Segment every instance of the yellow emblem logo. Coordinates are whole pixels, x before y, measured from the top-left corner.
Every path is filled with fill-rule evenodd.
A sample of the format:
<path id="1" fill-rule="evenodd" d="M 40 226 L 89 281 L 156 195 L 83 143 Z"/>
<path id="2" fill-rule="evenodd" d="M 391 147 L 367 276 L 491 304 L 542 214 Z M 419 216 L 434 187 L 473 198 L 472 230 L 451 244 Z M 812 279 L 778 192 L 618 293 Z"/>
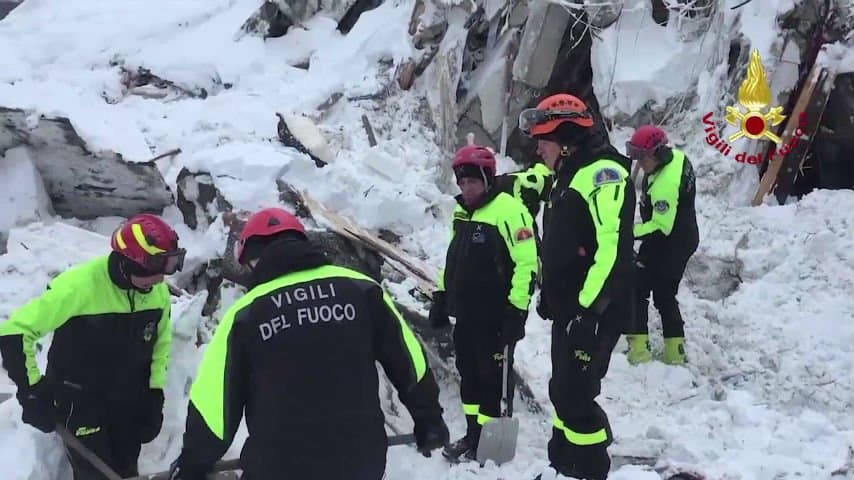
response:
<path id="1" fill-rule="evenodd" d="M 778 144 L 781 142 L 781 138 L 769 130 L 770 127 L 779 125 L 786 117 L 782 112 L 782 107 L 777 106 L 769 109 L 766 114 L 762 111 L 771 103 L 771 92 L 758 50 L 752 52 L 747 74 L 738 91 L 738 103 L 747 110 L 745 114 L 738 106 L 726 106 L 726 121 L 732 125 L 739 127 L 739 131 L 729 136 L 728 141 L 735 141 L 743 136 L 753 139 L 767 138 Z"/>

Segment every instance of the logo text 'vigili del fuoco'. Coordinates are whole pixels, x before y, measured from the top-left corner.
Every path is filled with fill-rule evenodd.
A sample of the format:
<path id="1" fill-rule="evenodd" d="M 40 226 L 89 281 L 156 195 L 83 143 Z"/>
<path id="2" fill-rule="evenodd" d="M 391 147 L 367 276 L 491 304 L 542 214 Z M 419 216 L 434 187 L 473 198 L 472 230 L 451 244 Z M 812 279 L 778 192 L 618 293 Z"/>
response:
<path id="1" fill-rule="evenodd" d="M 783 140 L 771 131 L 771 127 L 777 126 L 785 120 L 786 116 L 782 114 L 782 107 L 777 106 L 765 109 L 771 102 L 771 92 L 758 50 L 753 50 L 747 74 L 738 91 L 738 101 L 741 106 L 727 106 L 725 119 L 730 124 L 740 129 L 725 139 L 719 133 L 713 118 L 713 112 L 706 113 L 702 119 L 707 143 L 729 158 L 733 150 L 730 143 L 745 137 L 756 140 L 767 139 L 779 145 Z M 802 112 L 798 118 L 799 125 L 787 143 L 779 148 L 770 148 L 766 154 L 747 155 L 747 151 L 735 154 L 735 160 L 742 163 L 758 164 L 765 160 L 772 160 L 775 156 L 784 157 L 795 148 L 804 132 L 807 122 L 806 112 Z"/>

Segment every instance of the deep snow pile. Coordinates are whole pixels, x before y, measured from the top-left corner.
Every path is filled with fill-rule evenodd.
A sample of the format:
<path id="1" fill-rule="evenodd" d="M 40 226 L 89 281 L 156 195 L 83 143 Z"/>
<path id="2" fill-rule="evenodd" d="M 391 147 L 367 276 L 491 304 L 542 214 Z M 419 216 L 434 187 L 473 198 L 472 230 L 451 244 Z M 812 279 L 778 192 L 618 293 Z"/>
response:
<path id="1" fill-rule="evenodd" d="M 333 22 L 319 15 L 280 39 L 233 38 L 233 34 L 258 5 L 257 0 L 140 0 L 123 2 L 28 0 L 0 24 L 0 50 L 0 105 L 66 115 L 92 148 L 111 148 L 137 161 L 178 146 L 184 153 L 158 165 L 172 186 L 181 167 L 210 171 L 217 186 L 236 208 L 250 210 L 277 202 L 274 180 L 280 177 L 368 228 L 388 228 L 403 236 L 404 247 L 440 266 L 447 241 L 451 201 L 436 182 L 441 155 L 430 127 L 424 125 L 419 97 L 429 85 L 395 97 L 381 110 L 369 101 L 338 101 L 319 123 L 337 154 L 331 165 L 319 170 L 309 158 L 276 142 L 275 112 L 320 114 L 314 110 L 336 91 L 350 97 L 378 92 L 390 82 L 391 66 L 411 53 L 406 28 L 413 2 L 390 2 L 364 15 L 346 38 L 339 35 Z M 743 284 L 723 302 L 704 299 L 689 277 L 680 291 L 692 363 L 687 369 L 653 364 L 629 368 L 619 344 L 601 398 L 610 414 L 617 439 L 613 453 L 661 454 L 662 464 L 684 465 L 701 471 L 711 478 L 773 479 L 792 474 L 824 479 L 845 463 L 854 425 L 847 413 L 852 398 L 851 347 L 854 334 L 854 305 L 850 300 L 854 247 L 849 231 L 854 221 L 853 192 L 816 192 L 794 206 L 749 208 L 745 194 L 757 180 L 750 167 L 722 157 L 702 143 L 699 112 L 723 110 L 720 59 L 734 18 L 726 16 L 705 39 L 685 45 L 669 31 L 638 35 L 655 24 L 631 15 L 641 2 L 626 2 L 625 19 L 604 33 L 594 50 L 595 87 L 604 107 L 628 114 L 648 100 L 665 99 L 667 91 L 699 84 L 697 109 L 677 113 L 683 121 L 671 136 L 696 162 L 702 247 L 695 260 L 739 255 Z M 70 242 L 54 227 L 36 224 L 12 231 L 8 254 L 0 256 L 0 318 L 39 292 L 53 274 L 105 249 L 101 236 Z M 529 478 L 544 467 L 551 418 L 528 413 L 520 402 L 515 409 L 523 424 L 516 461 L 502 467 L 447 466 L 439 457 L 424 459 L 405 446 L 389 450 L 389 479 Z M 176 333 L 163 433 L 142 451 L 141 471 L 163 470 L 178 453 L 186 405 L 185 390 L 202 352 L 193 345 L 205 294 L 177 298 L 173 310 Z M 57 439 L 21 424 L 17 402 L 0 403 L 0 473 L 9 480 L 70 478 Z M 158 100 L 122 95 L 119 65 L 131 70 L 144 66 L 159 76 L 216 92 L 207 98 Z M 518 346 L 517 363 L 548 412 L 549 324 L 531 314 L 527 338 Z M 219 219 L 206 231 L 194 232 L 182 224 L 177 227 L 189 250 L 188 268 L 222 252 L 226 231 Z M 758 22 L 789 2 L 764 0 L 746 5 L 740 27 L 761 50 L 771 45 L 770 22 Z M 448 384 L 441 396 L 454 437 L 464 425 L 456 389 Z M 370 148 L 358 118 L 366 112 L 379 134 L 379 146 Z M 653 479 L 659 477 L 638 467 L 623 467 L 614 479 Z M 103 219 L 93 222 L 71 222 L 105 234 L 121 219 Z M 655 62 L 629 63 L 625 56 L 641 58 L 645 51 L 657 54 Z M 629 131 L 617 127 L 611 138 L 621 148 Z M 172 207 L 164 215 L 178 225 L 182 216 Z M 227 456 L 235 456 L 242 442 L 242 432 Z M 238 292 L 227 291 L 222 302 L 227 307 Z M 308 70 L 293 66 L 310 59 Z M 658 48 L 663 40 L 679 48 Z"/>

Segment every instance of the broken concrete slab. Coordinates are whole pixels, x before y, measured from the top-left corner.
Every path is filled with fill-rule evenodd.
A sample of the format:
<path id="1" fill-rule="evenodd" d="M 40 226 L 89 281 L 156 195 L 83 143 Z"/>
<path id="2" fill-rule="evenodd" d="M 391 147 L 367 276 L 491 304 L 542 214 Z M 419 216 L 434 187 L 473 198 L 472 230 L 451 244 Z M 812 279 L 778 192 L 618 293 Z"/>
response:
<path id="1" fill-rule="evenodd" d="M 18 146 L 26 146 L 33 163 L 41 175 L 55 212 L 60 216 L 87 219 L 105 216 L 117 216 L 128 217 L 141 212 L 162 212 L 163 208 L 173 203 L 173 196 L 154 162 L 129 162 L 124 160 L 120 154 L 110 151 L 93 153 L 75 130 L 68 118 L 37 116 L 23 110 L 0 107 L 0 154 Z"/>
<path id="2" fill-rule="evenodd" d="M 519 50 L 513 66 L 513 75 L 515 79 L 535 88 L 542 88 L 546 86 L 551 77 L 565 32 L 571 18 L 571 13 L 563 5 L 545 0 L 532 0 L 529 5 L 529 15 L 521 38 Z"/>

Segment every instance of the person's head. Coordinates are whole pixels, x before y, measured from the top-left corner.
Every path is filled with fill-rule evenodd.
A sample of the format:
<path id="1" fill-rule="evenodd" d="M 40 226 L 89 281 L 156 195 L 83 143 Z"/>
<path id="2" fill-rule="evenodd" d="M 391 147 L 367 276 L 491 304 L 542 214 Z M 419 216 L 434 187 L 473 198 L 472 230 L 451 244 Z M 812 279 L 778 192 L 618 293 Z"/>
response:
<path id="1" fill-rule="evenodd" d="M 586 104 L 576 96 L 564 93 L 559 93 L 545 98 L 534 108 L 523 110 L 519 116 L 519 127 L 522 133 L 537 141 L 537 153 L 541 156 L 548 167 L 555 171 L 559 168 L 562 159 L 568 157 L 582 146 L 593 132 L 594 122 L 593 117 Z"/>
<path id="2" fill-rule="evenodd" d="M 272 242 L 285 238 L 291 238 L 297 240 L 304 241 L 308 239 L 305 228 L 301 222 L 292 214 L 281 208 L 273 207 L 262 209 L 255 213 L 248 219 L 234 248 L 235 259 L 239 264 L 251 269 L 255 268 L 265 249 Z"/>
<path id="3" fill-rule="evenodd" d="M 120 256 L 120 267 L 123 274 L 133 287 L 142 291 L 148 291 L 157 284 L 163 281 L 165 275 L 170 275 L 182 269 L 186 251 L 178 246 L 179 235 L 163 220 L 154 214 L 140 214 L 132 217 L 117 228 L 111 237 L 111 249 Z"/>
<path id="4" fill-rule="evenodd" d="M 463 200 L 467 205 L 473 205 L 479 201 L 493 184 L 495 180 L 496 168 L 496 161 L 494 153 L 486 147 L 475 145 L 467 145 L 458 150 L 455 155 L 452 166 L 457 182 L 462 194 Z"/>
<path id="5" fill-rule="evenodd" d="M 647 174 L 652 173 L 669 153 L 668 140 L 664 131 L 659 127 L 652 125 L 643 125 L 637 129 L 630 139 L 626 144 L 626 155 L 637 162 Z"/>

